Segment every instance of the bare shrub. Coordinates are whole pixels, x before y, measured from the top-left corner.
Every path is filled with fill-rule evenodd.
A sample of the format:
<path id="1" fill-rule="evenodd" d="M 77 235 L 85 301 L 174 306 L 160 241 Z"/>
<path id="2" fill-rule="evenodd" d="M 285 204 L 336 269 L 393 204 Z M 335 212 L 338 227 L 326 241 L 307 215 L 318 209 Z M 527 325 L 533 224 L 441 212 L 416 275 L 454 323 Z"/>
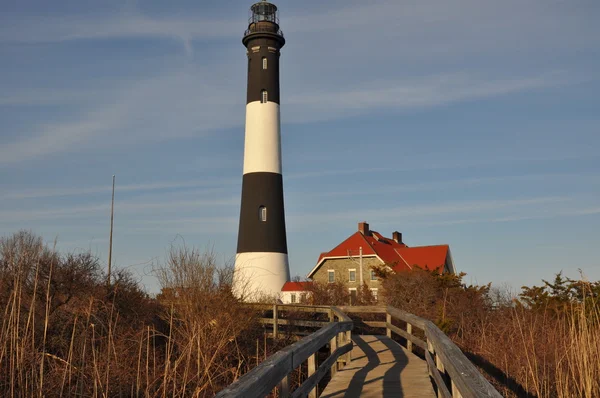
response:
<path id="1" fill-rule="evenodd" d="M 267 342 L 263 329 L 256 321 L 255 312 L 246 307 L 231 294 L 232 268 L 218 266 L 213 253 L 174 248 L 170 253 L 165 266 L 157 270 L 164 285 L 163 291 L 158 300 L 150 298 L 140 287 L 133 275 L 125 270 L 116 270 L 110 286 L 106 285 L 106 276 L 98 259 L 88 253 L 61 254 L 30 232 L 23 231 L 0 240 L 0 396 L 24 397 L 85 396 L 130 396 L 165 397 L 210 396 L 269 355 L 286 342 Z"/>
<path id="2" fill-rule="evenodd" d="M 301 295 L 300 299 L 301 303 L 316 305 L 347 306 L 345 305 L 372 305 L 376 303 L 376 300 L 366 283 L 363 283 L 356 291 L 356 296 L 353 300 L 346 284 L 341 282 L 326 283 L 317 281 L 314 281 L 307 286 L 307 294 Z"/>
<path id="3" fill-rule="evenodd" d="M 233 266 L 218 266 L 215 254 L 209 251 L 202 252 L 184 247 L 172 247 L 168 255 L 166 266 L 157 270 L 157 275 L 163 288 L 159 300 L 169 309 L 162 315 L 169 326 L 164 374 L 163 388 L 178 392 L 183 396 L 199 392 L 214 393 L 246 371 L 252 363 L 245 347 L 252 347 L 258 338 L 262 339 L 262 331 L 257 321 L 257 315 L 232 294 Z"/>
<path id="4" fill-rule="evenodd" d="M 600 284 L 568 279 L 559 274 L 550 282 L 545 281 L 543 286 L 523 287 L 518 299 L 507 289 L 492 289 L 491 285 L 477 286 L 468 286 L 461 282 L 464 275 L 443 275 L 421 270 L 384 276 L 383 295 L 389 304 L 433 321 L 454 340 L 499 390 L 505 396 L 569 397 L 574 396 L 591 397 L 600 396 L 599 380 L 600 312 L 598 301 L 600 294 Z"/>

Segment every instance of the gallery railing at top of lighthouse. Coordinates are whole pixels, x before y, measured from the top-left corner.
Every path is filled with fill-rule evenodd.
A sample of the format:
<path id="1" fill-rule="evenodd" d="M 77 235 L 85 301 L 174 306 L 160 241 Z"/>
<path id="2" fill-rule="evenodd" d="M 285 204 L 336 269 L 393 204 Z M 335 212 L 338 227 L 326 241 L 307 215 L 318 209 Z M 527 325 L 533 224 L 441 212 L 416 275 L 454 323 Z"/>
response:
<path id="1" fill-rule="evenodd" d="M 246 36 L 253 33 L 270 33 L 275 34 L 279 36 L 284 37 L 283 33 L 279 27 L 271 24 L 266 25 L 268 24 L 255 23 L 255 24 L 249 26 L 249 28 L 244 32 L 244 36 Z"/>

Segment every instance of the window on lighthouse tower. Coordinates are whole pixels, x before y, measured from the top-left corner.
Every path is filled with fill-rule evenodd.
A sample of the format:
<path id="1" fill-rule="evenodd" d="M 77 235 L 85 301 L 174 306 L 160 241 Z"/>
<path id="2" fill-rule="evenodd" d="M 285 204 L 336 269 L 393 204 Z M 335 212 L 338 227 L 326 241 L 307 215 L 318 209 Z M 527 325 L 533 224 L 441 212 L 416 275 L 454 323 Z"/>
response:
<path id="1" fill-rule="evenodd" d="M 268 92 L 266 90 L 262 90 L 261 95 L 261 103 L 267 103 L 268 99 Z"/>
<path id="2" fill-rule="evenodd" d="M 266 222 L 267 220 L 267 208 L 264 206 L 260 206 L 259 209 L 259 220 L 263 222 Z"/>
<path id="3" fill-rule="evenodd" d="M 266 57 L 263 57 L 262 60 L 262 66 L 263 70 L 266 70 L 267 68 L 268 62 Z"/>

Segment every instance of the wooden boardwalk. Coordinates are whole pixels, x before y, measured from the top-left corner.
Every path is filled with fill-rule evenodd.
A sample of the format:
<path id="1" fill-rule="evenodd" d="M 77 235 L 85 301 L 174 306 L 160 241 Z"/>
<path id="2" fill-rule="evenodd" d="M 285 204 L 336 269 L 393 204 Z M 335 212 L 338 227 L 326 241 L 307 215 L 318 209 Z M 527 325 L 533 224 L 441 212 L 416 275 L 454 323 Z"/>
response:
<path id="1" fill-rule="evenodd" d="M 352 335 L 354 346 L 351 353 L 352 357 L 351 363 L 337 373 L 328 384 L 320 397 L 324 398 L 345 397 L 423 397 L 432 398 L 436 396 L 430 381 L 426 362 L 414 355 L 391 339 L 385 336 L 365 335 Z"/>

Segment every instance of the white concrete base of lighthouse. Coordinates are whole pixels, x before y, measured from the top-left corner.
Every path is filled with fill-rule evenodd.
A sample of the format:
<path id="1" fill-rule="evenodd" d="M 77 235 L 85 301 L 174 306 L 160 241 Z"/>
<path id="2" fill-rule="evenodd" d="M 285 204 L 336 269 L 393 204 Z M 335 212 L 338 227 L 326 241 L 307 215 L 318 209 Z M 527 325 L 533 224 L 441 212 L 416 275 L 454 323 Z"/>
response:
<path id="1" fill-rule="evenodd" d="M 284 253 L 256 252 L 249 253 L 240 253 L 236 255 L 233 285 L 233 291 L 236 296 L 241 298 L 245 301 L 252 302 L 261 301 L 264 299 L 275 297 L 280 295 L 282 286 L 290 280 L 288 260 L 288 255 Z"/>

